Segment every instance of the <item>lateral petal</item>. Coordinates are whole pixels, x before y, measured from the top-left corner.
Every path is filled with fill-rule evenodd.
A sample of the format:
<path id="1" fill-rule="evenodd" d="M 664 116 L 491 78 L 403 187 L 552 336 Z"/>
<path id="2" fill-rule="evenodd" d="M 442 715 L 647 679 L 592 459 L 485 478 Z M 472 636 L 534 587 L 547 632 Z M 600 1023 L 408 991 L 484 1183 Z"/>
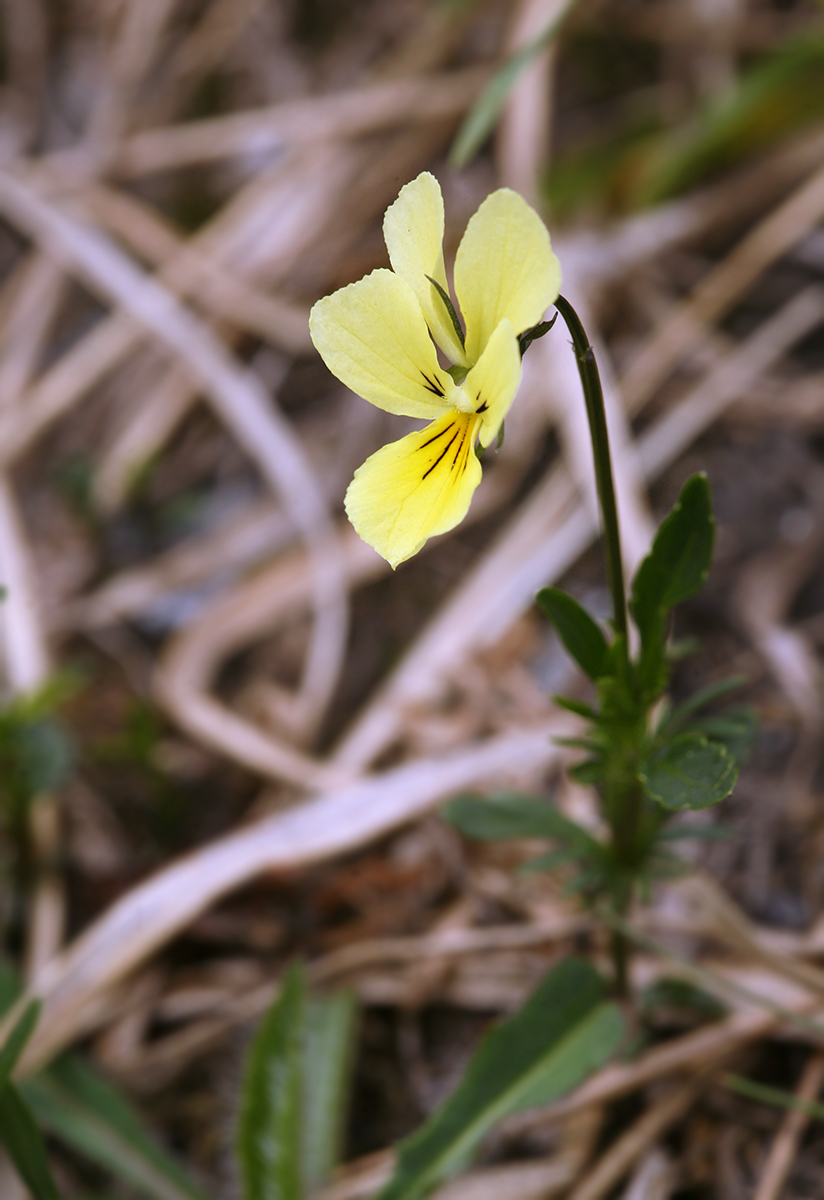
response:
<path id="1" fill-rule="evenodd" d="M 490 194 L 470 220 L 457 252 L 455 268 L 455 288 L 466 323 L 466 353 L 470 362 L 476 362 L 494 331 L 505 316 L 518 335 L 538 322 L 548 306 L 558 295 L 561 281 L 560 265 L 551 247 L 549 235 L 541 219 L 520 195 L 505 187 Z"/>
<path id="2" fill-rule="evenodd" d="M 356 472 L 345 498 L 346 512 L 357 533 L 394 567 L 419 551 L 429 537 L 450 530 L 464 518 L 483 472 L 473 447 L 479 418 L 474 414 L 455 410 L 445 414 L 425 428 L 385 446 L 370 457 Z"/>
<path id="3" fill-rule="evenodd" d="M 384 236 L 393 270 L 408 283 L 415 293 L 428 326 L 437 344 L 452 362 L 468 365 L 463 349 L 443 300 L 429 280 L 433 279 L 448 293 L 442 246 L 444 233 L 444 206 L 440 186 L 432 173 L 424 172 L 402 188 L 396 201 L 387 209 L 383 224 Z"/>
<path id="4" fill-rule="evenodd" d="M 347 387 L 378 407 L 393 414 L 430 419 L 442 414 L 455 390 L 455 383 L 440 367 L 420 306 L 410 286 L 388 269 L 378 269 L 359 281 L 345 287 L 318 301 L 310 312 L 310 333 L 314 344 L 327 366 Z"/>
<path id="5" fill-rule="evenodd" d="M 509 320 L 505 317 L 494 331 L 477 363 L 468 374 L 462 386 L 475 411 L 481 418 L 479 442 L 485 447 L 494 440 L 516 394 L 521 376 L 521 357 L 517 338 Z"/>

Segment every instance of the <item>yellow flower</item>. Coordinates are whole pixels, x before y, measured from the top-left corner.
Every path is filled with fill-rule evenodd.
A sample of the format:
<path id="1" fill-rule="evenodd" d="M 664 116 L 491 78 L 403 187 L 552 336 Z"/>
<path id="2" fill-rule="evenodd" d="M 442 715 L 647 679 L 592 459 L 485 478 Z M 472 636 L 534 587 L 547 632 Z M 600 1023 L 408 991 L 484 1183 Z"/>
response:
<path id="1" fill-rule="evenodd" d="M 394 567 L 416 553 L 430 536 L 448 531 L 464 518 L 482 474 L 474 442 L 486 447 L 496 437 L 517 390 L 522 369 L 518 335 L 535 326 L 560 290 L 560 268 L 547 232 L 537 213 L 516 193 L 506 188 L 491 193 L 471 218 L 457 252 L 454 273 L 455 290 L 465 324 L 465 334 L 449 298 L 443 255 L 444 209 L 438 181 L 426 171 L 404 187 L 385 214 L 383 231 L 393 270 L 381 269 L 315 303 L 310 316 L 311 338 L 328 367 L 348 388 L 387 412 L 430 420 L 428 426 L 380 449 L 358 469 L 345 497 L 346 512 L 358 533 Z M 451 367 L 440 366 L 438 350 Z"/>

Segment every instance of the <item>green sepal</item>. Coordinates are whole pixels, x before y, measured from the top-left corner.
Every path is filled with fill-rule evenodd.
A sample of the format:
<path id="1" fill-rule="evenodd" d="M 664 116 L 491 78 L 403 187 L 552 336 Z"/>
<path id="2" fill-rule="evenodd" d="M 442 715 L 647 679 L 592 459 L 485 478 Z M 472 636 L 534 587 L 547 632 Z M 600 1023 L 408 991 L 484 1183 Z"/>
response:
<path id="1" fill-rule="evenodd" d="M 425 277 L 435 289 L 443 303 L 449 316 L 461 346 L 464 347 L 465 343 L 465 336 L 456 311 L 448 294 L 442 286 L 432 277 L 426 275 Z"/>
<path id="2" fill-rule="evenodd" d="M 497 452 L 503 445 L 505 437 L 505 421 L 502 421 L 497 433 L 495 448 Z"/>
<path id="3" fill-rule="evenodd" d="M 735 760 L 723 746 L 697 733 L 683 733 L 667 743 L 655 747 L 638 772 L 648 796 L 670 812 L 686 808 L 703 809 L 725 799 L 732 791 L 738 776 L 738 770 Z"/>
<path id="4" fill-rule="evenodd" d="M 597 680 L 610 672 L 610 647 L 602 630 L 586 610 L 572 597 L 558 588 L 543 588 L 536 596 L 536 602 L 541 611 L 553 625 L 566 649 L 584 673 L 592 680 Z"/>
<path id="5" fill-rule="evenodd" d="M 539 323 L 517 336 L 521 358 L 523 358 L 526 351 L 532 343 L 542 337 L 551 330 L 558 318 L 559 314 L 557 311 L 551 320 Z"/>

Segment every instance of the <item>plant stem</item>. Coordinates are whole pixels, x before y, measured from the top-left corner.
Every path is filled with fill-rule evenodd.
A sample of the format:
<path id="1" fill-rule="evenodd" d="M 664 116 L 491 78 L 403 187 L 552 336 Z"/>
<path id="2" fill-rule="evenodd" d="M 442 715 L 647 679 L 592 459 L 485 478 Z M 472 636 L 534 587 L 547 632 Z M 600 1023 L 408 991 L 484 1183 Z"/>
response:
<path id="1" fill-rule="evenodd" d="M 592 346 L 574 309 L 564 297 L 558 296 L 555 306 L 563 318 L 571 336 L 583 389 L 593 448 L 597 492 L 602 516 L 607 574 L 613 602 L 615 632 L 627 637 L 626 599 L 623 572 L 619 528 L 602 386 Z"/>

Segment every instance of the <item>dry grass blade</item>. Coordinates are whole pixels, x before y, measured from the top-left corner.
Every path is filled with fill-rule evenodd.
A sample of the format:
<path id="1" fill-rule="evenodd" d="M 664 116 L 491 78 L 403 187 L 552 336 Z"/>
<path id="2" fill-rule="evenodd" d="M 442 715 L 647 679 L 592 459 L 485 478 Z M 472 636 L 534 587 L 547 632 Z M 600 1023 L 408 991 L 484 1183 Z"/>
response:
<path id="1" fill-rule="evenodd" d="M 224 423 L 278 493 L 310 551 L 313 570 L 313 605 L 316 620 L 296 706 L 317 720 L 334 686 L 342 661 L 347 624 L 345 595 L 336 538 L 318 485 L 288 424 L 282 419 L 254 375 L 241 370 L 209 332 L 160 285 L 144 276 L 104 239 L 47 204 L 27 185 L 7 174 L 0 178 L 0 205 L 14 221 L 43 242 L 56 257 L 66 261 L 106 296 L 115 300 L 179 358 L 200 382 Z"/>
<path id="2" fill-rule="evenodd" d="M 555 726 L 494 738 L 479 746 L 435 760 L 419 760 L 329 793 L 288 812 L 264 818 L 183 859 L 131 891 L 39 975 L 37 993 L 43 999 L 43 1017 L 26 1051 L 23 1069 L 32 1072 L 100 1018 L 89 1002 L 109 989 L 221 897 L 264 871 L 293 871 L 360 846 L 420 816 L 457 791 L 550 765 L 560 753 L 550 739 L 570 728 L 570 722 L 561 717 Z"/>
<path id="3" fill-rule="evenodd" d="M 698 1097 L 705 1081 L 701 1077 L 674 1087 L 671 1094 L 651 1107 L 637 1122 L 624 1132 L 605 1153 L 591 1173 L 569 1193 L 569 1200 L 602 1200 L 628 1173 L 632 1167 L 657 1140 L 673 1125 L 681 1119 Z"/>
<path id="4" fill-rule="evenodd" d="M 655 391 L 681 357 L 704 336 L 707 328 L 726 313 L 767 268 L 801 240 L 818 222 L 824 212 L 824 170 L 819 170 L 742 240 L 731 253 L 706 276 L 691 295 L 653 334 L 622 379 L 621 388 L 628 406 L 633 409 L 643 404 Z"/>
<path id="5" fill-rule="evenodd" d="M 43 687 L 49 677 L 50 665 L 27 543 L 11 487 L 5 475 L 0 473 L 0 575 L 8 592 L 0 605 L 6 673 L 13 695 L 21 698 Z M 28 919 L 25 968 L 27 978 L 34 981 L 43 967 L 57 954 L 63 939 L 66 916 L 66 900 L 64 886 L 55 868 L 61 839 L 61 824 L 57 798 L 42 791 L 32 798 L 29 813 L 31 852 L 37 874 Z"/>
<path id="6" fill-rule="evenodd" d="M 377 132 L 398 123 L 437 121 L 462 114 L 488 78 L 488 70 L 474 67 L 443 74 L 373 83 L 358 89 L 289 102 L 267 108 L 136 133 L 122 142 L 117 163 L 118 175 L 131 177 L 231 156 L 260 156 L 285 152 L 291 146 L 305 146 L 314 141 L 333 141 Z"/>
<path id="7" fill-rule="evenodd" d="M 787 1114 L 769 1150 L 764 1167 L 752 1200 L 779 1200 L 792 1167 L 798 1146 L 811 1117 L 801 1110 L 794 1110 Z M 812 1056 L 805 1067 L 795 1095 L 796 1099 L 803 1103 L 810 1103 L 816 1100 L 824 1083 L 824 1055 L 819 1053 Z"/>

